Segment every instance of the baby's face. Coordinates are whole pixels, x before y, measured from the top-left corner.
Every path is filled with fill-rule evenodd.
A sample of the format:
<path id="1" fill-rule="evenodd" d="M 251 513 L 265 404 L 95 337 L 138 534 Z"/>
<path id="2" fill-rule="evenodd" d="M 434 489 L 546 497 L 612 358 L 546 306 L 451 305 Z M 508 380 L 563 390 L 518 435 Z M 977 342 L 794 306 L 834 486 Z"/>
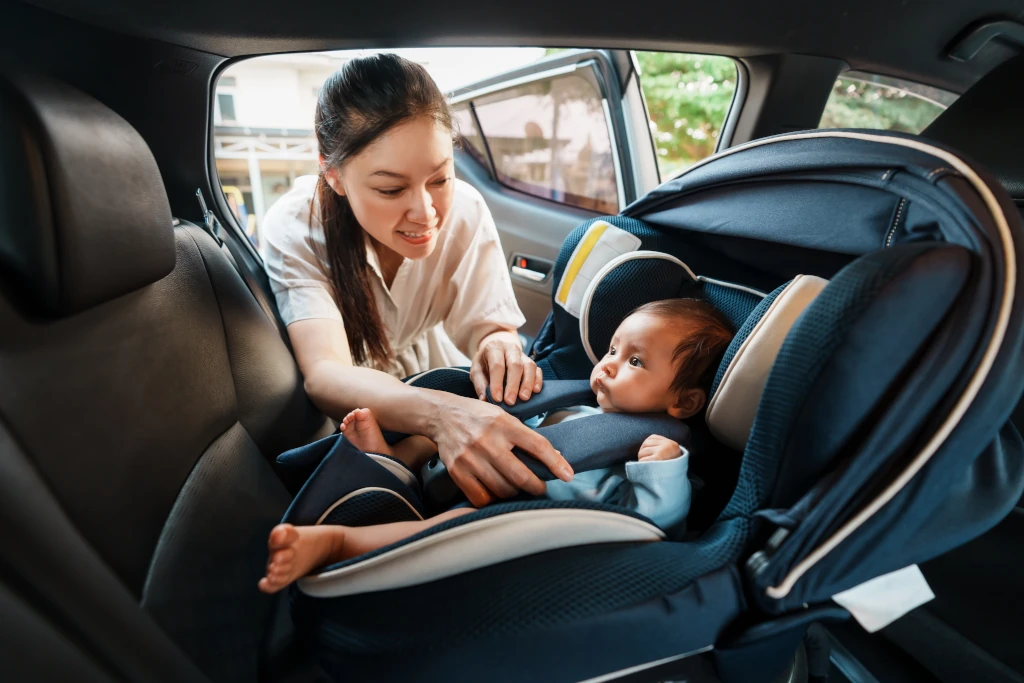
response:
<path id="1" fill-rule="evenodd" d="M 676 397 L 670 389 L 676 373 L 673 354 L 686 331 L 685 325 L 678 322 L 668 322 L 659 317 L 645 313 L 628 316 L 616 330 L 607 353 L 596 365 L 590 377 L 591 388 L 595 392 L 599 406 L 607 412 L 667 412 L 676 402 Z"/>

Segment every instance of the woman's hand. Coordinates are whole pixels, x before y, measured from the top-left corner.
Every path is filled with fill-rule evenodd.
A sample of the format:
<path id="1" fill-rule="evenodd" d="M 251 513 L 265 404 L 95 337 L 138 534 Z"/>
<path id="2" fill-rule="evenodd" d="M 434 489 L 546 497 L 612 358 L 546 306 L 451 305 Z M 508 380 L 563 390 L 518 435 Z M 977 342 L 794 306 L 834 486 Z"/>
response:
<path id="1" fill-rule="evenodd" d="M 519 491 L 525 491 L 533 495 L 543 495 L 546 485 L 512 454 L 513 447 L 520 447 L 549 468 L 560 480 L 569 481 L 573 475 L 571 467 L 545 438 L 527 427 L 497 406 L 453 395 L 445 395 L 435 392 L 444 401 L 437 413 L 440 417 L 429 436 L 437 444 L 439 455 L 455 483 L 476 507 L 487 504 L 496 496 L 502 498 L 511 497 Z"/>
<path id="2" fill-rule="evenodd" d="M 521 346 L 517 332 L 500 331 L 491 334 L 481 340 L 478 350 L 472 361 L 470 376 L 479 399 L 484 400 L 489 385 L 492 398 L 497 401 L 503 400 L 507 405 L 514 405 L 518 396 L 520 400 L 527 400 L 535 393 L 541 391 L 543 382 L 542 374 L 533 360 L 526 355 Z"/>
<path id="3" fill-rule="evenodd" d="M 669 460 L 680 457 L 682 453 L 680 445 L 676 442 L 665 437 L 656 435 L 652 435 L 645 440 L 641 446 L 638 456 L 638 461 L 663 460 Z"/>

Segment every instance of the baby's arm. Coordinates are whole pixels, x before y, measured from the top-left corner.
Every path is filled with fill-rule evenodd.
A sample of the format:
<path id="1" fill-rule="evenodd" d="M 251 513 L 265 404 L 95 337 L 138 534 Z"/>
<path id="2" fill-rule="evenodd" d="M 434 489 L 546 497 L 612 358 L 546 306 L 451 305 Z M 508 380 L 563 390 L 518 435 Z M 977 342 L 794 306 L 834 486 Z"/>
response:
<path id="1" fill-rule="evenodd" d="M 625 471 L 627 481 L 622 503 L 651 519 L 658 526 L 671 534 L 680 530 L 690 507 L 691 488 L 687 473 L 689 459 L 688 454 L 677 442 L 656 435 L 648 438 L 641 447 L 637 462 L 626 462 Z"/>

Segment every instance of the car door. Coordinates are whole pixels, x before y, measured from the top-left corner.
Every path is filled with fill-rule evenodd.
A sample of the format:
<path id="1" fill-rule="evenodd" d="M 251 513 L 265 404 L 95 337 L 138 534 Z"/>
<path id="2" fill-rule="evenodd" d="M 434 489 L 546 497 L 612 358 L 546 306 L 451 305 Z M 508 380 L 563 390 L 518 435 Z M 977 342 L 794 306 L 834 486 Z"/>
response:
<path id="1" fill-rule="evenodd" d="M 576 50 L 560 52 L 538 62 L 464 87 L 453 93 L 452 102 L 461 132 L 462 146 L 456 154 L 456 174 L 481 192 L 494 217 L 519 305 L 527 319 L 521 331 L 532 340 L 551 309 L 552 268 L 565 237 L 580 223 L 595 216 L 613 214 L 658 184 L 658 167 L 644 103 L 632 54 L 621 51 Z"/>

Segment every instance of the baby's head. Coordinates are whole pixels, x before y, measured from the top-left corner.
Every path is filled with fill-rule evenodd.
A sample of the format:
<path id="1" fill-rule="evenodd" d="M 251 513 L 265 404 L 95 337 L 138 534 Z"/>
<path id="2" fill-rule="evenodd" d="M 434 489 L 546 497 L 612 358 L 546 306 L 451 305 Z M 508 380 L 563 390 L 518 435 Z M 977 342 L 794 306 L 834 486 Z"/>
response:
<path id="1" fill-rule="evenodd" d="M 709 304 L 700 300 L 680 298 L 658 301 L 641 306 L 626 317 L 616 330 L 607 353 L 595 366 L 590 381 L 600 407 L 609 412 L 665 412 L 679 419 L 693 416 L 703 408 L 719 364 L 733 336 L 733 332 L 727 319 Z"/>

